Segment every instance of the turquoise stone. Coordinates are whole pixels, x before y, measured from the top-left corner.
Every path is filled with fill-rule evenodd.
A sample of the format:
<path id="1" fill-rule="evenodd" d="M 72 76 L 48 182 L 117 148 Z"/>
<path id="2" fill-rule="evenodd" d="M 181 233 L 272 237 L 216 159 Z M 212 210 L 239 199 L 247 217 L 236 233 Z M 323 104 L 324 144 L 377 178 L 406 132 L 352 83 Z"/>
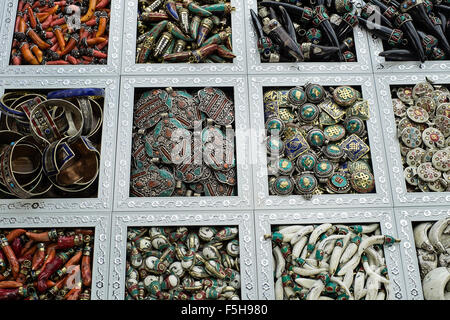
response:
<path id="1" fill-rule="evenodd" d="M 309 154 L 305 154 L 305 155 L 300 156 L 298 162 L 299 160 L 299 167 L 306 171 L 310 171 L 313 170 L 315 165 L 317 161 L 315 157 L 313 155 Z"/>
<path id="2" fill-rule="evenodd" d="M 325 139 L 325 137 L 322 131 L 318 130 L 316 130 L 314 131 L 308 135 L 308 139 L 310 144 L 313 146 L 317 147 L 321 147 L 324 143 Z"/>
<path id="3" fill-rule="evenodd" d="M 289 91 L 288 98 L 289 102 L 295 106 L 299 106 L 305 103 L 306 101 L 306 95 L 303 89 L 296 87 L 298 88 L 294 88 Z"/>
<path id="4" fill-rule="evenodd" d="M 299 120 L 302 120 L 306 122 L 312 122 L 316 120 L 319 116 L 319 111 L 318 107 L 312 104 L 304 104 L 301 108 L 299 114 Z"/>
<path id="5" fill-rule="evenodd" d="M 279 195 L 287 195 L 292 193 L 294 186 L 290 177 L 286 176 L 279 176 L 275 181 L 273 185 L 274 192 Z"/>
<path id="6" fill-rule="evenodd" d="M 332 184 L 337 187 L 340 188 L 344 188 L 348 186 L 349 184 L 349 183 L 348 179 L 344 176 L 340 174 L 335 174 L 331 179 Z"/>

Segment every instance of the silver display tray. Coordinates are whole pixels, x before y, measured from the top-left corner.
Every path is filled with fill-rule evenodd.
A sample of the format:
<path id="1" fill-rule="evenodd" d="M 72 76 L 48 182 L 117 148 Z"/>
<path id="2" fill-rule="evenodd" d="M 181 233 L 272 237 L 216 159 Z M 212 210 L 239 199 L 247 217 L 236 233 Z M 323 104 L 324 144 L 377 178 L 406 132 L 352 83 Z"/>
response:
<path id="1" fill-rule="evenodd" d="M 378 38 L 373 38 L 369 31 L 367 36 L 370 49 L 370 53 L 372 62 L 373 72 L 375 73 L 386 74 L 409 72 L 421 73 L 428 72 L 450 72 L 450 60 L 443 60 L 425 61 L 423 64 L 419 61 L 403 61 L 399 62 L 393 61 L 386 61 L 384 57 L 379 56 L 380 52 L 384 51 L 382 41 Z"/>
<path id="2" fill-rule="evenodd" d="M 175 211 L 220 209 L 229 210 L 240 210 L 253 209 L 253 205 L 251 168 L 249 164 L 250 154 L 248 131 L 249 126 L 247 92 L 247 79 L 239 76 L 223 76 L 219 77 L 209 76 L 152 77 L 139 77 L 122 77 L 117 153 L 114 208 L 115 211 L 148 211 L 171 210 Z M 238 185 L 238 196 L 226 197 L 162 197 L 148 198 L 130 197 L 131 150 L 134 103 L 134 93 L 136 88 L 163 88 L 167 87 L 180 88 L 203 88 L 208 86 L 217 87 L 234 87 L 234 93 L 236 144 L 237 177 Z"/>
<path id="3" fill-rule="evenodd" d="M 425 80 L 426 77 L 436 84 L 450 84 L 450 74 L 446 73 L 423 73 L 421 74 L 406 74 L 384 75 L 376 75 L 376 84 L 380 109 L 379 109 L 383 130 L 383 135 L 389 168 L 389 173 L 394 202 L 395 206 L 401 206 L 440 205 L 448 205 L 450 198 L 450 192 L 431 192 L 425 193 L 421 192 L 411 193 L 407 192 L 405 179 L 404 178 L 402 159 L 400 151 L 399 142 L 397 138 L 397 129 L 393 112 L 392 101 L 390 89 L 390 85 L 414 85 Z"/>
<path id="4" fill-rule="evenodd" d="M 81 228 L 90 227 L 95 228 L 95 237 L 93 249 L 92 264 L 93 262 L 92 271 L 91 300 L 106 300 L 108 293 L 108 283 L 109 271 L 108 267 L 110 250 L 110 244 L 111 218 L 110 214 L 102 213 L 82 213 L 62 214 L 40 214 L 36 215 L 23 212 L 25 213 L 12 215 L 8 214 L 0 214 L 0 228 L 32 228 L 36 229 L 43 228 Z"/>
<path id="5" fill-rule="evenodd" d="M 381 126 L 377 109 L 378 109 L 374 81 L 372 76 L 358 75 L 350 75 L 332 76 L 322 75 L 314 76 L 310 75 L 297 77 L 291 76 L 249 76 L 250 108 L 252 131 L 256 132 L 251 143 L 252 148 L 253 179 L 255 203 L 255 209 L 281 209 L 304 208 L 334 208 L 338 206 L 351 207 L 392 207 L 391 193 L 387 171 L 386 157 L 381 134 Z M 304 85 L 308 83 L 317 83 L 323 86 L 358 85 L 362 87 L 362 95 L 364 99 L 368 100 L 371 107 L 370 112 L 370 118 L 367 122 L 367 127 L 370 144 L 373 171 L 376 183 L 376 193 L 364 194 L 326 194 L 313 196 L 312 200 L 305 200 L 301 195 L 281 196 L 275 196 L 269 195 L 266 148 L 264 140 L 265 132 L 265 125 L 263 109 L 263 87 L 294 87 L 298 85 Z"/>
<path id="6" fill-rule="evenodd" d="M 274 285 L 274 278 L 272 245 L 271 240 L 264 240 L 264 235 L 271 234 L 272 226 L 280 225 L 307 224 L 321 224 L 325 223 L 342 224 L 369 223 L 379 223 L 380 225 L 382 234 L 386 234 L 397 238 L 397 232 L 392 209 L 385 208 L 377 209 L 343 209 L 335 210 L 284 210 L 283 212 L 272 210 L 260 210 L 255 213 L 256 245 L 258 272 L 259 300 L 275 300 Z M 391 281 L 389 297 L 390 300 L 404 300 L 406 297 L 402 266 L 400 255 L 399 244 L 395 244 L 390 247 L 384 247 L 384 252 L 389 275 Z"/>
<path id="7" fill-rule="evenodd" d="M 419 267 L 416 247 L 414 239 L 412 223 L 415 222 L 425 221 L 433 222 L 450 217 L 450 209 L 448 205 L 445 207 L 423 208 L 395 208 L 395 217 L 399 236 L 401 240 L 400 246 L 404 272 L 407 297 L 408 300 L 424 300 L 422 286 L 422 281 L 420 275 L 420 267 Z"/>
<path id="8" fill-rule="evenodd" d="M 128 227 L 146 226 L 146 227 L 167 226 L 238 226 L 239 230 L 240 260 L 241 292 L 240 296 L 242 300 L 257 300 L 256 265 L 254 234 L 254 228 L 253 211 L 247 211 L 196 212 L 188 211 L 181 213 L 167 212 L 162 211 L 155 213 L 113 213 L 110 271 L 109 286 L 109 300 L 124 300 L 125 294 L 126 249 L 127 235 L 127 231 Z"/>
<path id="9" fill-rule="evenodd" d="M 21 77 L 0 77 L 0 96 L 3 95 L 5 89 L 49 89 L 53 88 L 57 89 L 74 88 L 105 88 L 105 101 L 103 111 L 103 117 L 102 140 L 100 162 L 100 168 L 98 182 L 98 198 L 74 198 L 38 199 L 0 199 L 0 213 L 5 212 L 9 213 L 14 212 L 29 211 L 46 213 L 51 212 L 72 211 L 70 212 L 97 211 L 111 211 L 113 202 L 114 169 L 115 159 L 115 153 L 107 150 L 115 150 L 116 140 L 117 121 L 119 90 L 119 77 L 92 77 L 88 78 L 74 77 L 34 77 L 29 78 Z"/>
<path id="10" fill-rule="evenodd" d="M 244 19 L 244 0 L 234 0 L 228 1 L 237 9 L 231 13 L 232 17 L 232 42 L 233 52 L 236 56 L 233 63 L 203 63 L 199 64 L 185 63 L 164 63 L 136 64 L 137 18 L 138 0 L 128 0 L 124 15 L 124 34 L 122 54 L 122 75 L 171 75 L 188 74 L 192 75 L 199 74 L 209 74 L 213 75 L 226 74 L 245 74 L 247 70 L 245 53 L 246 49 L 246 45 Z"/>
<path id="11" fill-rule="evenodd" d="M 248 74 L 276 74 L 311 73 L 316 74 L 329 73 L 359 73 L 372 72 L 370 52 L 367 40 L 367 33 L 358 25 L 354 30 L 355 51 L 357 56 L 357 62 L 328 62 L 324 63 L 320 62 L 286 63 L 262 63 L 257 48 L 257 36 L 253 26 L 250 13 L 250 8 L 257 12 L 257 0 L 246 0 L 245 17 L 245 24 L 247 31 L 247 52 Z M 361 3 L 361 0 L 356 0 L 355 3 Z"/>
<path id="12" fill-rule="evenodd" d="M 3 25 L 0 35 L 0 65 L 0 74 L 4 74 L 10 76 L 23 76 L 36 75 L 43 76 L 68 75 L 72 76 L 113 75 L 119 75 L 121 63 L 121 54 L 123 27 L 122 29 L 123 20 L 122 16 L 125 3 L 121 0 L 111 0 L 111 5 L 109 29 L 108 52 L 107 65 L 23 65 L 19 66 L 9 65 L 10 59 L 12 42 L 14 31 L 16 14 L 19 0 L 3 0 L 5 4 L 4 16 L 2 20 Z"/>

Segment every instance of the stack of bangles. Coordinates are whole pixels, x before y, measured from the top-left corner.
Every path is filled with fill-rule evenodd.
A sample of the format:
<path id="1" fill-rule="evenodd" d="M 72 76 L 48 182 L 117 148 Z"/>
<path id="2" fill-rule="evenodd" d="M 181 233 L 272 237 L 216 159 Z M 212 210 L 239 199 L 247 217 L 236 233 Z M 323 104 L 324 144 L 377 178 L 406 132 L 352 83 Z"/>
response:
<path id="1" fill-rule="evenodd" d="M 4 198 L 17 198 L 26 199 L 36 197 L 51 197 L 63 194 L 67 197 L 73 195 L 79 197 L 81 192 L 92 194 L 90 187 L 94 187 L 99 171 L 101 132 L 103 113 L 103 104 L 104 90 L 95 88 L 61 90 L 49 92 L 46 96 L 35 92 L 7 92 L 0 98 L 0 196 Z"/>

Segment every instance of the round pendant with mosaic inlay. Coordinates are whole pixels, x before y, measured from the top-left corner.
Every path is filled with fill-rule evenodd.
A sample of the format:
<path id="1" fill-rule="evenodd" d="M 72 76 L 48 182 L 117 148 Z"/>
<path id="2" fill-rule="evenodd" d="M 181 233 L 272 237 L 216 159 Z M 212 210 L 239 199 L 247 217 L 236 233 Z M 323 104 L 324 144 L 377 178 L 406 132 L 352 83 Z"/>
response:
<path id="1" fill-rule="evenodd" d="M 314 175 L 306 172 L 302 174 L 295 178 L 295 187 L 297 192 L 302 195 L 312 195 L 312 193 L 316 190 L 318 186 L 318 182 Z"/>
<path id="2" fill-rule="evenodd" d="M 398 132 L 402 133 L 401 132 L 406 128 L 411 127 L 416 127 L 417 125 L 412 122 L 409 118 L 406 117 L 402 119 L 397 123 Z"/>
<path id="3" fill-rule="evenodd" d="M 409 119 L 416 123 L 424 123 L 428 121 L 429 120 L 429 116 L 428 112 L 424 109 L 420 107 L 416 106 L 413 106 L 407 109 L 407 115 Z"/>
<path id="4" fill-rule="evenodd" d="M 285 128 L 285 126 L 284 122 L 280 119 L 276 117 L 272 117 L 268 119 L 265 124 L 266 129 L 269 133 L 273 131 L 279 131 L 277 132 L 281 135 L 283 132 Z"/>
<path id="5" fill-rule="evenodd" d="M 320 109 L 315 105 L 310 103 L 306 103 L 299 108 L 298 115 L 298 120 L 301 122 L 309 123 L 313 122 L 317 120 L 320 114 Z"/>
<path id="6" fill-rule="evenodd" d="M 324 134 L 326 139 L 332 142 L 334 142 L 339 141 L 345 137 L 346 133 L 344 126 L 336 124 L 337 125 L 328 126 L 325 128 L 324 129 Z"/>
<path id="7" fill-rule="evenodd" d="M 374 176 L 371 172 L 363 171 L 357 171 L 359 172 L 354 172 L 351 176 L 350 180 L 352 188 L 358 193 L 369 193 L 373 191 L 375 187 L 375 180 Z"/>
<path id="8" fill-rule="evenodd" d="M 431 94 L 434 90 L 433 86 L 428 82 L 420 82 L 415 85 L 412 90 L 412 96 L 414 99 L 418 99 L 420 97 Z"/>
<path id="9" fill-rule="evenodd" d="M 445 138 L 443 134 L 438 129 L 434 128 L 428 128 L 423 131 L 422 136 L 423 141 L 426 146 L 430 148 L 443 148 L 445 145 Z"/>
<path id="10" fill-rule="evenodd" d="M 292 180 L 289 176 L 279 176 L 274 180 L 272 186 L 271 184 L 271 189 L 274 194 L 277 195 L 291 195 L 294 189 L 294 184 Z"/>
<path id="11" fill-rule="evenodd" d="M 449 170 L 450 170 L 450 148 L 445 148 L 447 149 L 440 150 L 435 153 L 434 154 L 431 161 L 434 167 L 435 168 L 440 171 L 445 172 Z"/>
<path id="12" fill-rule="evenodd" d="M 355 134 L 361 137 L 364 134 L 365 130 L 365 126 L 364 121 L 357 117 L 350 117 L 345 120 L 344 124 L 345 130 L 346 130 L 348 134 Z"/>
<path id="13" fill-rule="evenodd" d="M 326 139 L 322 130 L 316 128 L 309 131 L 306 138 L 309 145 L 312 147 L 320 148 L 325 142 Z"/>
<path id="14" fill-rule="evenodd" d="M 305 171 L 313 171 L 315 166 L 317 162 L 317 157 L 314 153 L 310 152 L 308 152 L 298 157 L 296 161 L 296 166 L 297 168 L 300 172 Z"/>
<path id="15" fill-rule="evenodd" d="M 445 116 L 450 117 L 450 103 L 442 103 L 441 105 L 440 103 L 436 109 L 436 116 L 444 115 Z"/>
<path id="16" fill-rule="evenodd" d="M 325 90 L 321 85 L 315 84 L 308 84 L 305 89 L 307 100 L 312 103 L 320 103 L 325 97 Z"/>
<path id="17" fill-rule="evenodd" d="M 417 186 L 418 185 L 417 168 L 418 167 L 408 167 L 404 169 L 404 173 L 405 181 L 409 184 L 413 186 Z"/>
<path id="18" fill-rule="evenodd" d="M 450 118 L 446 116 L 442 115 L 438 115 L 440 116 L 435 117 L 434 122 L 435 127 L 439 130 L 441 131 L 445 138 L 449 137 L 450 135 Z"/>
<path id="19" fill-rule="evenodd" d="M 421 132 L 418 128 L 412 127 L 408 127 L 403 130 L 401 134 L 401 138 L 403 142 L 406 146 L 411 148 L 415 148 L 421 145 L 422 141 L 422 137 Z"/>
<path id="20" fill-rule="evenodd" d="M 438 93 L 433 96 L 436 106 L 438 106 L 441 104 L 445 103 L 449 103 L 450 101 L 450 93 L 448 92 L 441 92 L 436 90 L 435 92 Z"/>
<path id="21" fill-rule="evenodd" d="M 409 105 L 413 103 L 414 101 L 413 97 L 412 96 L 412 88 L 408 87 L 404 88 L 399 88 L 397 91 L 397 97 L 403 102 Z"/>
<path id="22" fill-rule="evenodd" d="M 284 142 L 282 141 L 280 137 L 270 136 L 272 137 L 269 137 L 266 143 L 266 146 L 267 152 L 270 156 L 270 154 L 277 155 L 281 154 L 284 152 L 285 146 Z"/>
<path id="23" fill-rule="evenodd" d="M 409 151 L 406 157 L 406 162 L 409 166 L 413 167 L 417 167 L 422 163 L 422 159 L 425 153 L 425 150 L 419 147 L 420 148 L 415 148 Z"/>
<path id="24" fill-rule="evenodd" d="M 435 112 L 436 106 L 435 102 L 434 101 L 431 97 L 427 96 L 423 96 L 418 99 L 415 104 L 418 107 L 422 108 L 428 112 L 429 114 L 433 114 Z"/>
<path id="25" fill-rule="evenodd" d="M 329 145 L 323 147 L 322 149 L 323 155 L 329 159 L 334 162 L 336 162 L 343 158 L 345 154 L 344 150 L 338 145 L 336 144 L 327 144 Z"/>
<path id="26" fill-rule="evenodd" d="M 296 87 L 289 90 L 288 95 L 288 103 L 293 107 L 298 107 L 302 105 L 306 102 L 307 98 L 304 90 L 300 87 Z"/>
<path id="27" fill-rule="evenodd" d="M 437 180 L 441 177 L 442 173 L 434 168 L 432 163 L 428 162 L 422 164 L 418 166 L 417 170 L 417 174 L 420 179 L 426 182 L 432 182 Z"/>
<path id="28" fill-rule="evenodd" d="M 334 173 L 329 179 L 327 182 L 327 186 L 332 192 L 340 194 L 347 193 L 350 189 L 351 185 L 345 174 L 339 173 Z"/>
<path id="29" fill-rule="evenodd" d="M 393 100 L 392 98 L 393 109 L 394 115 L 398 117 L 403 117 L 405 114 L 406 116 L 406 111 L 407 107 L 406 106 L 400 99 L 396 98 L 394 98 Z"/>
<path id="30" fill-rule="evenodd" d="M 316 165 L 314 169 L 314 172 L 316 176 L 319 180 L 321 182 L 326 182 L 327 179 L 332 175 L 334 171 L 334 167 L 332 163 L 328 160 L 320 160 Z"/>
<path id="31" fill-rule="evenodd" d="M 340 86 L 333 91 L 333 98 L 335 102 L 339 105 L 343 107 L 349 107 L 353 105 L 356 102 L 357 98 L 357 94 L 355 90 L 351 87 L 347 86 Z"/>

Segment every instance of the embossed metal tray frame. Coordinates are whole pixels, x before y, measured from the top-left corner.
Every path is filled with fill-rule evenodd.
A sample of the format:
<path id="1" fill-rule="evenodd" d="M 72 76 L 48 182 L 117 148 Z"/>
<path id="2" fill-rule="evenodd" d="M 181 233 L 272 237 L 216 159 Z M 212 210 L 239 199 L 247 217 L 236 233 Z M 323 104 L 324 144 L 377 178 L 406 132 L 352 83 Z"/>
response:
<path id="1" fill-rule="evenodd" d="M 239 76 L 223 76 L 219 77 L 209 76 L 181 76 L 177 78 L 159 77 L 122 77 L 117 152 L 115 198 L 114 211 L 146 211 L 171 210 L 178 211 L 183 210 L 208 210 L 212 209 L 237 210 L 253 209 L 253 204 L 251 168 L 248 162 L 250 158 L 250 152 L 248 132 L 249 125 L 248 114 L 247 87 L 247 79 Z M 236 152 L 238 195 L 227 197 L 160 197 L 148 198 L 130 197 L 131 151 L 135 88 L 160 88 L 171 87 L 175 89 L 192 88 L 203 88 L 208 86 L 217 87 L 234 87 Z"/>
<path id="2" fill-rule="evenodd" d="M 4 11 L 6 10 L 5 7 L 5 3 L 6 3 L 5 1 L 1 1 L 0 4 L 0 35 L 1 33 L 2 28 L 3 30 L 3 26 L 5 22 L 3 20 Z"/>
<path id="3" fill-rule="evenodd" d="M 324 75 L 314 76 L 268 76 L 250 76 L 249 81 L 251 124 L 252 128 L 257 134 L 252 136 L 252 154 L 256 159 L 252 159 L 253 167 L 253 179 L 255 203 L 255 209 L 290 209 L 294 207 L 301 208 L 333 208 L 337 206 L 356 207 L 364 206 L 375 207 L 392 207 L 391 193 L 388 176 L 382 137 L 380 136 L 381 130 L 373 76 L 355 75 L 328 76 Z M 313 196 L 312 200 L 305 200 L 301 195 L 281 196 L 275 196 L 269 195 L 268 184 L 266 147 L 263 138 L 265 134 L 265 126 L 263 108 L 263 87 L 293 87 L 299 85 L 304 85 L 308 82 L 328 86 L 350 85 L 361 86 L 363 98 L 369 101 L 370 107 L 370 119 L 366 122 L 369 138 L 373 171 L 376 182 L 376 193 L 364 194 L 326 194 Z"/>
<path id="4" fill-rule="evenodd" d="M 389 174 L 392 187 L 394 205 L 397 207 L 403 206 L 438 205 L 448 205 L 450 198 L 450 192 L 419 192 L 411 193 L 407 192 L 401 153 L 400 152 L 399 142 L 396 136 L 397 128 L 393 111 L 391 94 L 390 89 L 390 85 L 414 85 L 421 81 L 425 81 L 425 77 L 437 84 L 450 84 L 450 74 L 441 73 L 401 74 L 392 75 L 377 75 L 375 76 L 378 95 L 380 116 L 383 128 L 383 135 L 389 168 Z"/>
<path id="5" fill-rule="evenodd" d="M 316 74 L 321 73 L 363 73 L 367 72 L 372 73 L 372 68 L 371 63 L 370 52 L 367 40 L 367 33 L 360 26 L 354 27 L 354 33 L 355 51 L 357 58 L 357 62 L 328 62 L 324 63 L 320 62 L 284 63 L 262 63 L 257 48 L 257 36 L 253 26 L 250 13 L 250 8 L 257 12 L 257 0 L 247 0 L 245 11 L 245 22 L 247 38 L 247 61 L 249 74 L 273 74 L 312 73 Z M 355 3 L 360 3 L 360 0 L 356 0 Z"/>
<path id="6" fill-rule="evenodd" d="M 123 57 L 122 64 L 122 75 L 159 75 L 200 74 L 209 74 L 213 75 L 224 74 L 245 74 L 247 70 L 246 61 L 246 46 L 244 16 L 244 0 L 230 0 L 231 4 L 237 9 L 231 13 L 232 17 L 232 41 L 233 53 L 237 56 L 232 63 L 203 63 L 199 64 L 191 63 L 150 63 L 140 64 L 136 63 L 137 18 L 138 0 L 128 0 L 124 13 L 124 35 L 122 53 Z"/>
<path id="7" fill-rule="evenodd" d="M 109 271 L 108 267 L 110 250 L 109 246 L 110 242 L 111 220 L 110 214 L 102 213 L 84 213 L 74 212 L 71 214 L 53 214 L 49 215 L 40 213 L 36 215 L 23 212 L 25 213 L 12 215 L 6 214 L 0 215 L 0 225 L 2 229 L 13 228 L 31 228 L 35 229 L 44 228 L 84 228 L 88 227 L 95 228 L 95 237 L 93 249 L 92 264 L 93 262 L 92 271 L 91 300 L 106 300 L 108 292 L 108 281 Z"/>
<path id="8" fill-rule="evenodd" d="M 163 211 L 152 213 L 113 213 L 110 271 L 109 286 L 109 300 L 124 300 L 125 288 L 126 254 L 127 231 L 128 227 L 132 227 L 183 226 L 189 227 L 196 226 L 238 226 L 239 230 L 240 260 L 241 292 L 240 297 L 244 300 L 257 300 L 256 266 L 253 211 L 219 211 L 198 212 L 188 211 L 181 213 L 168 212 Z"/>
<path id="9" fill-rule="evenodd" d="M 0 74 L 4 74 L 10 76 L 38 75 L 42 76 L 63 75 L 77 76 L 90 75 L 119 75 L 121 63 L 122 34 L 123 14 L 124 1 L 120 0 L 111 0 L 108 47 L 108 57 L 106 65 L 25 65 L 18 66 L 10 65 L 10 59 L 17 9 L 19 0 L 1 0 L 5 2 L 5 10 L 2 21 L 3 27 L 0 34 L 0 47 L 5 49 L 0 50 Z"/>
<path id="10" fill-rule="evenodd" d="M 370 49 L 370 54 L 372 62 L 372 66 L 374 74 L 413 72 L 417 73 L 436 72 L 450 72 L 450 60 L 442 60 L 426 61 L 422 64 L 419 60 L 417 61 L 388 61 L 383 57 L 378 55 L 385 50 L 382 43 L 381 39 L 374 37 L 368 32 L 367 37 Z"/>
<path id="11" fill-rule="evenodd" d="M 395 216 L 399 238 L 401 239 L 400 248 L 402 259 L 405 279 L 406 291 L 408 300 L 424 300 L 422 286 L 422 281 L 420 275 L 420 268 L 418 263 L 417 250 L 414 239 L 413 230 L 413 222 L 433 222 L 450 217 L 450 209 L 447 205 L 446 207 L 422 208 L 395 208 Z"/>
<path id="12" fill-rule="evenodd" d="M 397 237 L 397 232 L 392 209 L 386 208 L 375 209 L 369 208 L 368 209 L 312 210 L 284 210 L 284 212 L 272 210 L 259 210 L 255 213 L 256 245 L 257 262 L 258 270 L 259 300 L 275 300 L 274 287 L 274 278 L 272 245 L 271 240 L 264 240 L 264 235 L 271 234 L 272 226 L 283 225 L 301 225 L 331 223 L 336 224 L 375 223 L 380 224 L 382 234 L 386 234 Z M 406 297 L 403 273 L 398 244 L 388 247 L 384 247 L 384 252 L 390 280 L 391 280 L 389 299 L 396 300 L 404 300 Z"/>
<path id="13" fill-rule="evenodd" d="M 42 213 L 68 211 L 76 212 L 85 211 L 112 211 L 113 200 L 114 170 L 115 156 L 114 152 L 108 152 L 108 150 L 115 150 L 116 140 L 117 120 L 119 89 L 119 77 L 92 77 L 88 79 L 84 78 L 67 77 L 63 78 L 53 77 L 36 77 L 32 78 L 18 77 L 3 77 L 0 77 L 0 96 L 3 95 L 5 89 L 41 89 L 88 88 L 92 87 L 105 89 L 105 101 L 103 109 L 103 116 L 102 139 L 100 162 L 100 168 L 98 180 L 98 193 L 97 198 L 65 198 L 43 199 L 0 199 L 0 213 L 4 212 L 23 211 L 44 212 Z"/>

